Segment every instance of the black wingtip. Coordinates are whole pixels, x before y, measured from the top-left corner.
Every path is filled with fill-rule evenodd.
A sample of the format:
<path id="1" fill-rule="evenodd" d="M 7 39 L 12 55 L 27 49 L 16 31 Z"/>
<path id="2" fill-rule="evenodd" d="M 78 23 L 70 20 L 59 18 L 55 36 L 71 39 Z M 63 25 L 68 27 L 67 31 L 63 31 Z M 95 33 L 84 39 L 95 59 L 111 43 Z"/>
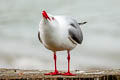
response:
<path id="1" fill-rule="evenodd" d="M 82 23 L 77 23 L 80 25 L 86 24 L 88 22 L 84 22 Z"/>

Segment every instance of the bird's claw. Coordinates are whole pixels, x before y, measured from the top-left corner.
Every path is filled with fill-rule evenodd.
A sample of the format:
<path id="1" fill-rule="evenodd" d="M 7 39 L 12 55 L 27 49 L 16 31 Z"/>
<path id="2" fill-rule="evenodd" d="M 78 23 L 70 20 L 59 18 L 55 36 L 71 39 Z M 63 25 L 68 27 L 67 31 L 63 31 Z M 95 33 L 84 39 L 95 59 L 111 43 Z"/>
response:
<path id="1" fill-rule="evenodd" d="M 63 74 L 57 71 L 54 72 L 46 73 L 43 75 L 61 75 Z"/>
<path id="2" fill-rule="evenodd" d="M 77 75 L 69 72 L 67 72 L 61 75 L 70 76 L 75 76 Z"/>

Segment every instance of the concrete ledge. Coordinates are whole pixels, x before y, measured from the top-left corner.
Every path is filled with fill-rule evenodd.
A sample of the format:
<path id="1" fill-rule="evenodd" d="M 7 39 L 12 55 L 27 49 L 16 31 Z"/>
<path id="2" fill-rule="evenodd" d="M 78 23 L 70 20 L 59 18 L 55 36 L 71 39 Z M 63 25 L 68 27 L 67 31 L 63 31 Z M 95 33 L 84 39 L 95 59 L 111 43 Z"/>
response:
<path id="1" fill-rule="evenodd" d="M 0 68 L 0 79 L 5 80 L 19 79 L 20 80 L 20 79 L 25 80 L 33 80 L 31 79 L 38 80 L 120 80 L 120 69 L 108 70 L 101 70 L 85 71 L 78 71 L 80 70 L 73 71 L 71 72 L 78 74 L 75 76 L 67 76 L 59 75 L 53 76 L 51 75 L 47 76 L 43 74 L 49 72 L 50 72 L 52 71 L 42 70 L 44 71 L 36 70 L 29 70 L 13 69 L 8 69 Z M 64 74 L 64 71 L 60 71 L 63 72 Z"/>

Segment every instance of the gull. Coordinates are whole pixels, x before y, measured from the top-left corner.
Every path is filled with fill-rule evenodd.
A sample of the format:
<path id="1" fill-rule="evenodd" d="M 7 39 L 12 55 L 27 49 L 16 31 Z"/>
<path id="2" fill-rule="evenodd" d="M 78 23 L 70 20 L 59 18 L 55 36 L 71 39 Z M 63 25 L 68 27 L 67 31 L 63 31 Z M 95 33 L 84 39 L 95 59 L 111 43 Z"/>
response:
<path id="1" fill-rule="evenodd" d="M 42 13 L 42 17 L 43 15 L 41 22 L 40 20 L 38 35 L 39 40 L 45 47 L 53 52 L 54 63 L 55 65 L 55 70 L 54 72 L 46 73 L 44 74 L 47 75 L 65 75 L 72 76 L 77 75 L 72 73 L 70 71 L 70 51 L 76 47 L 78 45 L 76 44 L 81 44 L 83 40 L 83 36 L 82 32 L 80 28 L 80 25 L 82 25 L 88 22 L 78 23 L 77 22 L 74 18 L 67 16 L 57 16 L 46 13 L 47 12 L 43 10 Z M 56 53 L 58 51 L 64 51 L 66 50 L 68 54 L 67 61 L 68 59 L 68 71 L 65 73 L 61 73 L 57 70 L 56 61 L 57 58 Z"/>

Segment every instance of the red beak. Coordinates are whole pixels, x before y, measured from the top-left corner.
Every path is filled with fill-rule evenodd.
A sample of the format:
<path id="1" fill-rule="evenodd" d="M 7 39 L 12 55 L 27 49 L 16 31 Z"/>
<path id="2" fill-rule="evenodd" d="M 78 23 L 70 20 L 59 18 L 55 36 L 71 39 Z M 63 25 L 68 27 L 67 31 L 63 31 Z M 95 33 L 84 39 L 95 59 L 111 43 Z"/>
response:
<path id="1" fill-rule="evenodd" d="M 46 11 L 42 11 L 42 14 L 45 19 L 49 19 L 50 20 L 49 16 L 47 15 Z"/>

